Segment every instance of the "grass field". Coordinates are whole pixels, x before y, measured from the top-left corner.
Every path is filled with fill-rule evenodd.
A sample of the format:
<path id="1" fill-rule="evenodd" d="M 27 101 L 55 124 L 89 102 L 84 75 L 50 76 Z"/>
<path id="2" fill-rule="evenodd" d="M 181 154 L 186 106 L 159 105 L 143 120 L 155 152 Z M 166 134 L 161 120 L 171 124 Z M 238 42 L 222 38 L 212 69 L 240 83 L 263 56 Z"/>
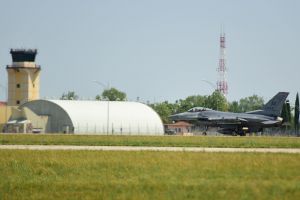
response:
<path id="1" fill-rule="evenodd" d="M 227 136 L 223 137 L 194 136 L 190 137 L 184 136 L 111 136 L 89 135 L 59 135 L 45 134 L 41 135 L 25 134 L 0 134 L 0 144 L 15 144 L 48 145 L 90 145 L 97 146 L 95 145 L 108 146 L 161 146 L 194 147 L 222 147 L 265 148 L 275 147 L 280 148 L 300 148 L 300 138 L 294 137 L 231 137 Z"/>
<path id="2" fill-rule="evenodd" d="M 81 151 L 37 151 L 15 150 L 0 150 L 0 199 L 77 199 L 200 199 L 300 199 L 300 154 L 266 154 L 244 153 L 208 153 L 142 152 L 115 152 Z"/>

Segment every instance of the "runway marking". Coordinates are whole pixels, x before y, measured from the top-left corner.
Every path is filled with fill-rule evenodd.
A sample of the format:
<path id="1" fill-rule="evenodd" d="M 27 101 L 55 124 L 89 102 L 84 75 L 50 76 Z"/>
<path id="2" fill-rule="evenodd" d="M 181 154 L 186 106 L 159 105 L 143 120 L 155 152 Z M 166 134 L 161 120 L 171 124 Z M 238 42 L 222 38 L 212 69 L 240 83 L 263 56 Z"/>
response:
<path id="1" fill-rule="evenodd" d="M 179 152 L 233 152 L 231 153 L 238 152 L 245 152 L 266 153 L 300 153 L 300 148 L 294 148 L 296 149 L 290 148 L 222 148 L 200 147 L 165 147 L 133 146 L 83 146 L 61 145 L 0 145 L 0 149 L 15 150 L 78 150 L 101 151 L 156 151 Z"/>

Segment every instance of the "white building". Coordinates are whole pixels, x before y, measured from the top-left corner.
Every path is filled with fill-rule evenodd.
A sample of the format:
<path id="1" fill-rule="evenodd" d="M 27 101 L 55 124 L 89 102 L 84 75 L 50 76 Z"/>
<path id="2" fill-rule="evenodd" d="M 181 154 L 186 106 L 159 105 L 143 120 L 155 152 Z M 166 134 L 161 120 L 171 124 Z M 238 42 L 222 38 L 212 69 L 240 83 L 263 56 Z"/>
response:
<path id="1" fill-rule="evenodd" d="M 11 122 L 11 126 L 25 121 L 28 124 L 23 126 L 22 132 L 29 132 L 62 133 L 87 134 L 106 134 L 110 135 L 114 134 L 119 135 L 164 135 L 164 129 L 161 119 L 153 109 L 146 105 L 138 102 L 114 101 L 92 101 L 58 100 L 35 100 L 25 103 L 19 107 L 19 114 L 12 115 Z"/>

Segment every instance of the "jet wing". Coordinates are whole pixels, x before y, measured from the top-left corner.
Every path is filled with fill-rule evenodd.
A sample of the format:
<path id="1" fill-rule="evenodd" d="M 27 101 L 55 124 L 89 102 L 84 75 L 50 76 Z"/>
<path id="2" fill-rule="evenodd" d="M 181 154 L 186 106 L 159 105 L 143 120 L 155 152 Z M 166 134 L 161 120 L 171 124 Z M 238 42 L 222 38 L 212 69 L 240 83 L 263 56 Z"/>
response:
<path id="1" fill-rule="evenodd" d="M 233 117 L 235 118 L 231 117 L 211 117 L 207 118 L 209 121 L 236 121 L 247 122 L 247 120 L 243 118 Z"/>
<path id="2" fill-rule="evenodd" d="M 236 118 L 238 117 L 233 118 L 229 117 L 230 118 L 220 117 L 211 117 L 207 118 L 207 121 L 213 122 L 219 124 L 239 124 L 246 123 L 247 121 L 246 119 L 242 118 Z"/>

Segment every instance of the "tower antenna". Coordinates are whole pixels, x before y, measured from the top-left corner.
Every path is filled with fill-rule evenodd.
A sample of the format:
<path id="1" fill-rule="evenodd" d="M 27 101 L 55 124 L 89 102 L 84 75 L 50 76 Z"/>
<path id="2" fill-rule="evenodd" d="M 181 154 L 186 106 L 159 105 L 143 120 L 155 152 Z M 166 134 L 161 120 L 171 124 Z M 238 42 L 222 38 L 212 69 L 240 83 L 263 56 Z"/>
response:
<path id="1" fill-rule="evenodd" d="M 226 78 L 227 69 L 226 65 L 225 48 L 226 48 L 225 41 L 225 37 L 224 26 L 222 25 L 221 24 L 220 42 L 220 50 L 219 65 L 217 69 L 219 76 L 219 78 L 217 82 L 217 90 L 223 94 L 226 97 L 228 93 L 228 84 Z"/>

